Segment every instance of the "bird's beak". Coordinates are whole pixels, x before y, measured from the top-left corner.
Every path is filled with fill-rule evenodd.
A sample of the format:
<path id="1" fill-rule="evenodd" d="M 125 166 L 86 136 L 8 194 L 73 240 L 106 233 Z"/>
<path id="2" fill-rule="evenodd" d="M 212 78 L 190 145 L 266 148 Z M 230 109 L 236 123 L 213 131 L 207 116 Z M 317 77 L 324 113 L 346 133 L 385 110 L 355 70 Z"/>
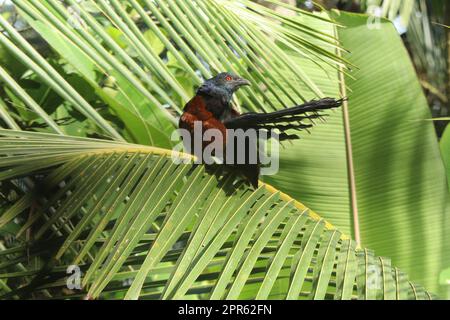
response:
<path id="1" fill-rule="evenodd" d="M 247 80 L 243 78 L 238 78 L 240 79 L 236 79 L 235 82 L 236 86 L 239 87 L 243 86 L 247 86 L 251 85 L 250 81 Z"/>

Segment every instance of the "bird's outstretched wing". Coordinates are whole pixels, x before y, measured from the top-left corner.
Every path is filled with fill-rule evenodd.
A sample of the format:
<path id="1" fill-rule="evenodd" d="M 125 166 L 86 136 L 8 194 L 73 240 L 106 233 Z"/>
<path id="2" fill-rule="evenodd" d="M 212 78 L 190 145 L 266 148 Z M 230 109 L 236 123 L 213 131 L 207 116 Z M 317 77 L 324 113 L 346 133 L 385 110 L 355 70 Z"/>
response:
<path id="1" fill-rule="evenodd" d="M 303 104 L 269 113 L 247 113 L 225 120 L 224 123 L 227 129 L 260 129 L 273 130 L 278 129 L 280 132 L 279 140 L 294 139 L 300 138 L 294 134 L 288 134 L 284 132 L 290 129 L 301 130 L 306 130 L 314 125 L 312 122 L 304 123 L 302 121 L 307 120 L 311 120 L 327 116 L 320 111 L 340 107 L 344 99 L 323 98 L 319 100 L 314 100 Z"/>

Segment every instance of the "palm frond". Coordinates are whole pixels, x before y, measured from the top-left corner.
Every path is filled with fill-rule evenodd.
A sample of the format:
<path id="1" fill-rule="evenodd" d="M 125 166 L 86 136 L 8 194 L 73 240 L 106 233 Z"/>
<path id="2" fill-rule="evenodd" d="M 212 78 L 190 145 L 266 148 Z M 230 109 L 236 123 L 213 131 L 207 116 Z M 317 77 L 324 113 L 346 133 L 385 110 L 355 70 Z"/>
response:
<path id="1" fill-rule="evenodd" d="M 410 283 L 405 275 L 391 266 L 389 259 L 375 257 L 372 251 L 356 248 L 355 243 L 300 203 L 264 184 L 254 191 L 246 186 L 238 176 L 222 167 L 205 168 L 191 163 L 174 164 L 172 151 L 124 143 L 0 129 L 0 154 L 1 182 L 26 175 L 39 177 L 34 188 L 0 216 L 0 229 L 16 224 L 17 218 L 24 215 L 29 217 L 20 226 L 15 244 L 0 250 L 0 275 L 3 297 L 20 297 L 39 296 L 43 290 L 55 298 L 63 297 L 62 289 L 65 285 L 66 267 L 77 264 L 83 271 L 83 295 L 93 298 L 170 299 L 195 297 L 237 299 L 431 299 L 432 295 L 419 286 Z M 30 268 L 27 260 L 40 256 L 39 268 Z M 25 270 L 18 269 L 19 262 L 28 266 Z M 182 159 L 189 160 L 191 156 L 179 154 Z M 23 237 L 25 230 L 30 237 L 28 242 Z M 30 208 L 36 208 L 33 213 L 28 215 Z M 77 298 L 78 292 L 68 292 Z"/>
<path id="2" fill-rule="evenodd" d="M 36 76 L 100 129 L 100 134 L 121 140 L 123 136 L 134 142 L 167 147 L 171 145 L 167 140 L 183 106 L 192 95 L 193 88 L 215 73 L 225 70 L 231 71 L 249 79 L 254 85 L 252 89 L 243 89 L 235 102 L 251 110 L 274 110 L 282 106 L 290 106 L 305 100 L 300 90 L 300 86 L 308 87 L 317 97 L 323 97 L 322 91 L 283 51 L 284 46 L 291 48 L 299 55 L 315 63 L 345 66 L 346 62 L 333 51 L 341 49 L 335 39 L 326 33 L 312 28 L 295 17 L 286 17 L 268 8 L 247 0 L 231 1 L 211 0 L 203 1 L 116 1 L 83 1 L 67 0 L 65 4 L 55 0 L 33 1 L 13 1 L 21 18 L 38 34 L 45 40 L 52 50 L 52 56 L 59 57 L 52 63 L 32 46 L 24 36 L 0 16 L 0 45 Z M 82 79 L 85 85 L 92 88 L 97 98 L 89 100 L 79 93 L 61 71 L 68 67 Z M 105 120 L 104 112 L 99 112 L 94 106 L 99 102 L 106 106 L 109 113 L 125 124 L 125 132 L 117 125 Z M 310 16 L 333 26 L 330 20 L 293 7 L 288 8 L 298 15 Z M 43 120 L 54 129 L 54 115 L 48 113 Z M 14 74 L 16 70 L 4 70 L 15 80 L 23 74 Z M 16 97 L 30 107 L 23 95 Z M 280 79 L 293 79 L 287 86 Z M 45 116 L 33 106 L 39 118 Z"/>
<path id="3" fill-rule="evenodd" d="M 449 227 L 447 216 L 448 193 L 445 173 L 433 124 L 429 121 L 431 114 L 413 66 L 398 33 L 389 21 L 382 19 L 379 29 L 367 30 L 368 16 L 342 12 L 337 12 L 333 17 L 347 28 L 337 28 L 336 32 L 341 42 L 351 53 L 345 54 L 346 58 L 359 67 L 350 74 L 341 77 L 341 87 L 329 80 L 327 76 L 338 78 L 340 74 L 334 74 L 328 69 L 324 71 L 302 59 L 296 59 L 298 65 L 302 66 L 328 96 L 335 97 L 341 95 L 348 97 L 347 106 L 350 120 L 344 124 L 342 112 L 331 112 L 326 124 L 318 124 L 311 135 L 302 135 L 300 139 L 280 151 L 280 169 L 276 175 L 264 176 L 264 180 L 314 209 L 343 232 L 355 239 L 358 232 L 363 245 L 390 257 L 413 280 L 423 284 L 428 290 L 445 292 L 445 288 L 439 286 L 437 280 L 441 271 L 450 263 L 450 256 L 446 246 Z M 348 149 L 350 143 L 353 169 L 350 169 Z M 345 129 L 352 133 L 350 142 L 345 138 Z M 349 174 L 354 176 L 355 184 L 350 183 Z M 411 238 L 411 234 L 421 234 L 420 239 L 416 237 Z M 311 26 L 318 26 L 311 21 Z"/>

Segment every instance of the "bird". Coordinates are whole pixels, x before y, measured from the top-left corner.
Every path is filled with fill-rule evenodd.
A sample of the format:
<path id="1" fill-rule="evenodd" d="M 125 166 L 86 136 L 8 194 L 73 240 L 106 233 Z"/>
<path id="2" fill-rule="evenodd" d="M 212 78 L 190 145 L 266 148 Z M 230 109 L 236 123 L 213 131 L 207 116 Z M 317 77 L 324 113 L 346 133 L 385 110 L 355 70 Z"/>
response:
<path id="1" fill-rule="evenodd" d="M 314 100 L 301 104 L 271 112 L 250 112 L 241 114 L 232 105 L 232 97 L 240 87 L 252 85 L 249 81 L 230 72 L 222 72 L 207 80 L 200 85 L 192 99 L 187 102 L 179 119 L 179 128 L 186 130 L 191 137 L 191 144 L 187 147 L 193 155 L 195 122 L 199 124 L 203 133 L 209 129 L 214 129 L 221 133 L 222 141 L 218 141 L 226 151 L 230 139 L 226 132 L 231 129 L 235 130 L 239 129 L 246 130 L 252 129 L 257 130 L 277 131 L 279 141 L 300 139 L 298 135 L 290 133 L 287 130 L 307 130 L 313 126 L 315 119 L 321 119 L 327 115 L 320 112 L 324 110 L 336 108 L 342 105 L 343 99 L 325 98 Z M 237 164 L 235 161 L 232 167 L 242 174 L 253 187 L 257 189 L 260 172 L 260 164 L 259 159 L 254 163 L 248 163 L 249 153 L 257 148 L 255 143 L 246 141 L 245 150 L 235 150 L 235 154 L 244 154 L 245 162 Z M 200 151 L 204 150 L 216 138 L 206 141 L 202 141 Z M 302 120 L 311 120 L 306 123 Z"/>

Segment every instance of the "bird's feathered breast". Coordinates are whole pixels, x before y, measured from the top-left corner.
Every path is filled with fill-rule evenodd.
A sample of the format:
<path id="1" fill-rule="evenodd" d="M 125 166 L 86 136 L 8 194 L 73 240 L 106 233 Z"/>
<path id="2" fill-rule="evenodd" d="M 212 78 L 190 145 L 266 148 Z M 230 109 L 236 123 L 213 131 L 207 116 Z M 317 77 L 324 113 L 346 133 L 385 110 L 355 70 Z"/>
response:
<path id="1" fill-rule="evenodd" d="M 193 134 L 195 121 L 199 121 L 201 125 L 203 131 L 210 129 L 217 129 L 221 131 L 223 137 L 226 137 L 226 128 L 223 124 L 209 109 L 204 97 L 200 95 L 196 95 L 185 106 L 183 114 L 180 118 L 179 125 L 180 128 L 185 129 Z"/>

